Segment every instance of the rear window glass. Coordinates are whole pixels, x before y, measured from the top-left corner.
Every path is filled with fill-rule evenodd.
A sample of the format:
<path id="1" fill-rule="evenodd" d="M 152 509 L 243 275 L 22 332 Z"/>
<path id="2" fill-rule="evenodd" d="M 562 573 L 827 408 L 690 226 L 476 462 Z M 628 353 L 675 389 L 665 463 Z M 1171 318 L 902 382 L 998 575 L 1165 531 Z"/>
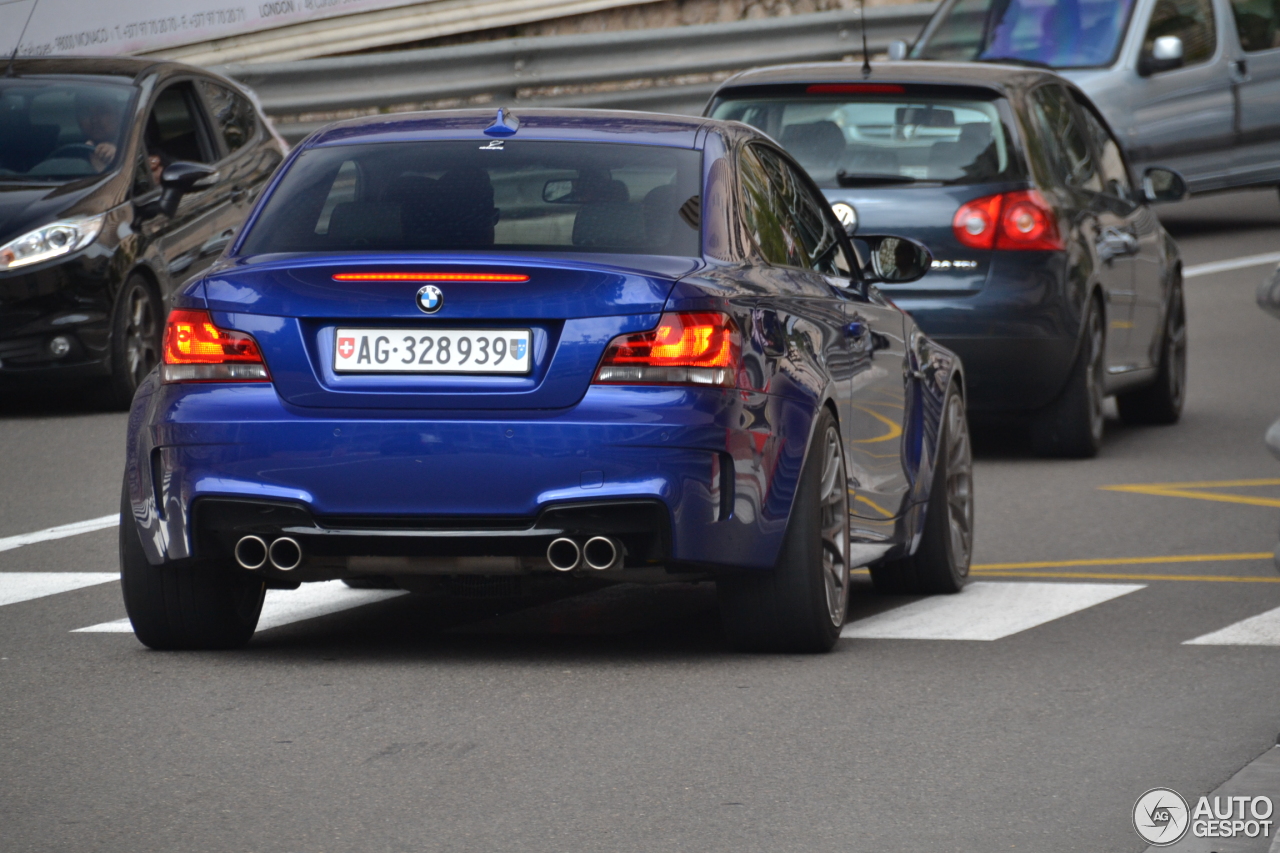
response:
<path id="1" fill-rule="evenodd" d="M 131 86 L 84 81 L 13 77 L 0 79 L 0 178 L 51 181 L 67 180 L 104 173 L 116 163 L 128 130 L 135 90 Z"/>
<path id="2" fill-rule="evenodd" d="M 499 141 L 439 141 L 342 145 L 305 150 L 285 174 L 246 238 L 240 253 L 383 251 L 515 251 L 600 252 L 699 256 L 701 153 L 685 149 L 614 143 L 584 143 L 510 139 Z"/>
<path id="3" fill-rule="evenodd" d="M 822 187 L 924 183 L 973 184 L 1016 179 L 1017 164 L 996 101 L 894 93 L 842 96 L 795 94 L 724 100 L 716 105 L 712 115 L 717 119 L 738 120 L 756 127 L 778 140 Z"/>

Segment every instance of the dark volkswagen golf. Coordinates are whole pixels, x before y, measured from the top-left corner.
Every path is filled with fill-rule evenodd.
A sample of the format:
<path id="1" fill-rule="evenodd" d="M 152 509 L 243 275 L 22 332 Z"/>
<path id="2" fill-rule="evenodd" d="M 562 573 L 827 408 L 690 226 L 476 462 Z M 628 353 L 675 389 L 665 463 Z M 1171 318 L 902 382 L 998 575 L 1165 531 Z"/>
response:
<path id="1" fill-rule="evenodd" d="M 227 79 L 175 63 L 113 58 L 53 58 L 16 61 L 0 83 L 0 377 L 89 379 L 114 405 L 127 406 L 138 384 L 158 363 L 165 313 L 171 294 L 188 278 L 205 270 L 232 240 L 255 198 L 285 154 L 285 143 L 274 135 L 248 95 Z"/>
<path id="2" fill-rule="evenodd" d="M 814 177 L 849 230 L 909 235 L 925 243 L 934 255 L 932 272 L 918 282 L 883 288 L 928 334 L 962 356 L 971 381 L 969 404 L 974 420 L 1029 421 L 1036 450 L 1044 455 L 1093 456 L 1103 440 L 1103 398 L 1114 393 L 1122 418 L 1129 423 L 1173 423 L 1179 418 L 1184 397 L 1186 344 L 1179 251 L 1148 206 L 1150 202 L 1182 198 L 1186 185 L 1176 173 L 1152 167 L 1137 181 L 1105 120 L 1076 86 L 1047 71 L 1000 65 L 900 62 L 877 65 L 867 74 L 851 63 L 822 63 L 751 70 L 726 81 L 712 98 L 707 115 L 749 123 L 778 139 Z"/>

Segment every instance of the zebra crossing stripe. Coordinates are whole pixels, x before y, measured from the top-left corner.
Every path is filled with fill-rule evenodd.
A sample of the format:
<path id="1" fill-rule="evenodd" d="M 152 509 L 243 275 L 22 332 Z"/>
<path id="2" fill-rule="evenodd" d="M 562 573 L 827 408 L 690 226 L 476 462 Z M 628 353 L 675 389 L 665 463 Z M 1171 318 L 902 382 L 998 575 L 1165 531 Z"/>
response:
<path id="1" fill-rule="evenodd" d="M 77 589 L 118 580 L 119 574 L 107 572 L 1 572 L 0 577 L 0 606 L 22 602 Z"/>
<path id="2" fill-rule="evenodd" d="M 1042 582 L 974 582 L 958 594 L 930 597 L 850 623 L 843 628 L 841 636 L 847 638 L 993 641 L 1027 630 L 1143 588 L 1144 584 L 1055 583 Z"/>
<path id="3" fill-rule="evenodd" d="M 1256 646 L 1280 646 L 1280 607 L 1235 623 L 1213 632 L 1185 641 L 1183 645 L 1233 645 Z"/>
<path id="4" fill-rule="evenodd" d="M 401 590 L 351 589 L 339 580 L 305 584 L 297 590 L 267 590 L 257 628 L 259 632 L 400 596 L 406 593 Z M 126 618 L 77 629 L 72 633 L 134 633 L 130 621 Z"/>

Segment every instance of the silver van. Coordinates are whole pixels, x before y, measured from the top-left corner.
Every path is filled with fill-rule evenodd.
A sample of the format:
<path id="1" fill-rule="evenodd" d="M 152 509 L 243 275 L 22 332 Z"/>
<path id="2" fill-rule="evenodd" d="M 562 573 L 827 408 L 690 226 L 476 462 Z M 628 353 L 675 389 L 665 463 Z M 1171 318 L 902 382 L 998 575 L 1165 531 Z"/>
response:
<path id="1" fill-rule="evenodd" d="M 1194 194 L 1237 187 L 1280 184 L 1280 0 L 943 0 L 912 47 L 900 42 L 891 46 L 890 58 L 1000 62 L 1053 68 L 1077 84 L 1098 106 L 1127 147 L 1137 175 L 1150 163 L 1178 169 Z"/>

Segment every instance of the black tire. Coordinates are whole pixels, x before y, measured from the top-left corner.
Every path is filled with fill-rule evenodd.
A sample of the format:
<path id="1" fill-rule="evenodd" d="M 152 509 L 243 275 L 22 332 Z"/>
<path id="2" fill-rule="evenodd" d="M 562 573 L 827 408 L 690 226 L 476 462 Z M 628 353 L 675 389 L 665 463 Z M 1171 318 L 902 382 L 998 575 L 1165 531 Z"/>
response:
<path id="1" fill-rule="evenodd" d="M 968 581 L 972 550 L 973 523 L 972 452 L 963 396 L 951 388 L 944 405 L 940 441 L 929 498 L 925 510 L 925 523 L 920 543 L 914 555 L 869 567 L 876 591 L 886 594 L 949 594 L 959 592 Z"/>
<path id="2" fill-rule="evenodd" d="M 1181 284 L 1178 280 L 1171 291 L 1169 308 L 1163 333 L 1157 375 L 1152 384 L 1133 391 L 1117 395 L 1116 400 L 1120 416 L 1125 423 L 1133 425 L 1168 425 L 1176 423 L 1180 419 L 1185 397 L 1187 362 L 1186 316 Z"/>
<path id="3" fill-rule="evenodd" d="M 154 650 L 236 649 L 249 642 L 257 625 L 265 592 L 265 583 L 241 570 L 206 561 L 192 560 L 154 566 L 149 563 L 142 548 L 126 494 L 122 496 L 119 535 L 121 577 L 125 607 L 138 640 Z"/>
<path id="4" fill-rule="evenodd" d="M 1101 308 L 1095 299 L 1091 298 L 1084 321 L 1084 333 L 1077 358 L 1064 389 L 1058 399 L 1039 414 L 1032 424 L 1031 439 L 1033 450 L 1042 457 L 1089 458 L 1096 456 L 1101 446 L 1104 431 L 1105 329 Z"/>
<path id="5" fill-rule="evenodd" d="M 113 408 L 128 409 L 137 388 L 160 360 L 164 324 L 165 320 L 161 300 L 148 280 L 138 272 L 127 278 L 116 302 L 111 329 L 111 371 L 107 391 L 107 401 Z"/>
<path id="6" fill-rule="evenodd" d="M 717 593 L 723 625 L 731 645 L 742 651 L 819 653 L 830 651 L 837 641 L 846 616 L 849 584 L 848 548 L 849 540 L 848 489 L 843 446 L 834 417 L 825 408 L 818 418 L 810 450 L 804 466 L 778 562 L 774 570 L 743 573 L 717 581 Z"/>

